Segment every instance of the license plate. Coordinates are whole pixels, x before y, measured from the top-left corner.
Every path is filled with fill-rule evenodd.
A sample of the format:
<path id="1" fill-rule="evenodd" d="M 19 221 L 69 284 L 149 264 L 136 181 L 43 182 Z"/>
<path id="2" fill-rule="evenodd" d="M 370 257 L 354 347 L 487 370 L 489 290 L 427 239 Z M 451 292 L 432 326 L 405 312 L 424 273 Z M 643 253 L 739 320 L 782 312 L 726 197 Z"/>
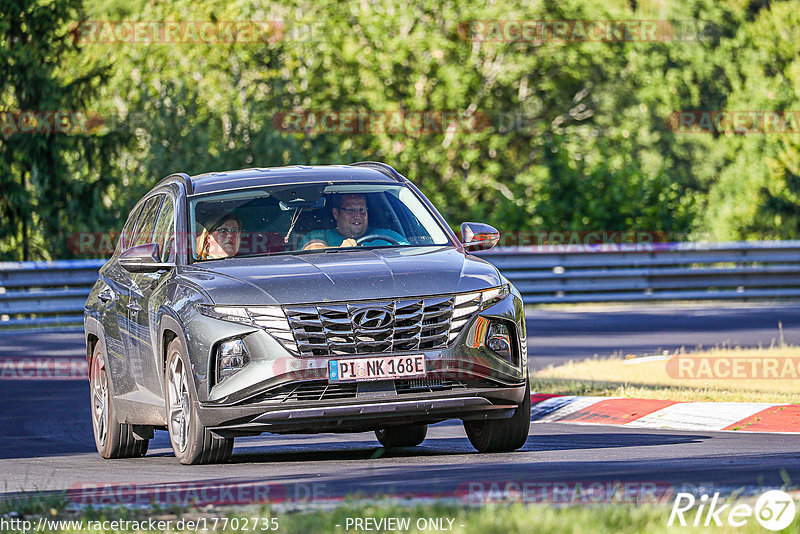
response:
<path id="1" fill-rule="evenodd" d="M 425 376 L 425 357 L 420 355 L 333 360 L 328 361 L 329 381 L 364 381 Z"/>

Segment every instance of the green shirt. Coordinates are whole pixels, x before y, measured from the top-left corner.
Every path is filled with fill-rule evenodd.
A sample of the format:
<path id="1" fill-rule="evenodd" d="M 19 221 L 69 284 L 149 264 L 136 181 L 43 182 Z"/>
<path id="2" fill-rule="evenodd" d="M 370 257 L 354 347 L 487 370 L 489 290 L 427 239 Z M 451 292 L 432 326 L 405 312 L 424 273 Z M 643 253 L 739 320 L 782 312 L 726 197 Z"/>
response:
<path id="1" fill-rule="evenodd" d="M 340 246 L 346 238 L 335 229 L 329 229 L 325 230 L 314 230 L 306 234 L 300 241 L 298 247 L 301 251 L 307 243 L 314 240 L 320 240 L 325 242 L 327 246 Z M 362 237 L 373 234 L 383 235 L 393 238 L 401 245 L 409 245 L 408 241 L 400 234 L 392 230 L 379 228 L 381 229 L 368 229 Z M 379 239 L 374 239 L 363 243 L 368 246 L 378 246 L 393 245 L 390 241 Z"/>

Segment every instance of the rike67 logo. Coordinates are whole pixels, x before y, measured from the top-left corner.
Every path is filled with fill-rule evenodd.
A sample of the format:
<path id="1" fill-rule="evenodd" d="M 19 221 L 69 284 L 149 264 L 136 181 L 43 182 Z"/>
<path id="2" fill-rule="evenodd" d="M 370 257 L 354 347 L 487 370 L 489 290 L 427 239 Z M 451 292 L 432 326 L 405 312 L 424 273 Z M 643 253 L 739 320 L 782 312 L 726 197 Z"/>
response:
<path id="1" fill-rule="evenodd" d="M 789 526 L 794 519 L 796 512 L 796 506 L 794 500 L 788 493 L 778 490 L 771 490 L 761 495 L 757 500 L 754 506 L 744 503 L 731 503 L 723 504 L 719 493 L 715 493 L 710 499 L 706 493 L 698 498 L 689 493 L 677 493 L 668 521 L 668 526 L 678 525 L 683 526 L 722 526 L 726 524 L 733 527 L 740 527 L 745 525 L 754 517 L 763 528 L 773 531 L 779 531 Z"/>

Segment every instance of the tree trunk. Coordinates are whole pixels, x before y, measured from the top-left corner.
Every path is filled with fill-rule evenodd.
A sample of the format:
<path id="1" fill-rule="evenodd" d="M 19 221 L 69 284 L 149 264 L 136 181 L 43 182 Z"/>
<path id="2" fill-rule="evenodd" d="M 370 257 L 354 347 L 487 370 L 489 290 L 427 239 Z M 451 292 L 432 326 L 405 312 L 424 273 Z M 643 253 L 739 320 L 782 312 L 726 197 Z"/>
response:
<path id="1" fill-rule="evenodd" d="M 20 211 L 21 219 L 21 228 L 22 250 L 22 261 L 29 261 L 30 258 L 30 254 L 28 238 L 28 217 L 27 206 L 23 206 Z M 21 174 L 21 183 L 23 192 L 27 192 L 27 171 L 23 171 Z"/>

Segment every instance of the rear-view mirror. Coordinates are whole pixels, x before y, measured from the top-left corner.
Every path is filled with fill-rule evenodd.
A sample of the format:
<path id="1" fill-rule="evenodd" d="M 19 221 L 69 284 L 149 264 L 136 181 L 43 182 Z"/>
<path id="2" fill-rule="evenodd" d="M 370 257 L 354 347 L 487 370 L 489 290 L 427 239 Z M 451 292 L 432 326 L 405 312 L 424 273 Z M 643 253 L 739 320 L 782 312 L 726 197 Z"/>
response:
<path id="1" fill-rule="evenodd" d="M 307 200 L 301 197 L 286 201 L 280 201 L 279 206 L 282 211 L 287 211 L 298 208 L 311 209 L 318 209 L 325 206 L 325 197 L 321 197 L 314 199 Z"/>

